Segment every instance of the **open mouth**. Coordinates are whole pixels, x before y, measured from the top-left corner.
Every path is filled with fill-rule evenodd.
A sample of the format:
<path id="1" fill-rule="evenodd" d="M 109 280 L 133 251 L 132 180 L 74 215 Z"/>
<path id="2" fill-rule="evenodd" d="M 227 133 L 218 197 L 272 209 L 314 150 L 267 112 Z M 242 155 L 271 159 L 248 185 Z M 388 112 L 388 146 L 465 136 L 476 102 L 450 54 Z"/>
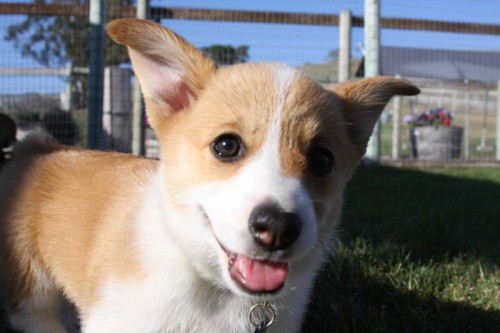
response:
<path id="1" fill-rule="evenodd" d="M 241 287 L 245 290 L 252 293 L 272 293 L 278 291 L 283 286 L 288 275 L 288 263 L 282 262 L 274 262 L 266 260 L 261 260 L 249 257 L 241 254 L 231 253 L 222 247 L 228 256 L 228 270 L 231 277 Z"/>
<path id="2" fill-rule="evenodd" d="M 278 292 L 284 285 L 288 274 L 289 266 L 287 262 L 279 262 L 254 258 L 238 253 L 234 253 L 225 248 L 218 240 L 218 246 L 226 253 L 228 260 L 228 271 L 230 276 L 238 285 L 241 289 L 249 293 L 260 294 L 264 293 L 268 294 Z M 207 215 L 204 211 L 207 221 L 210 221 Z"/>

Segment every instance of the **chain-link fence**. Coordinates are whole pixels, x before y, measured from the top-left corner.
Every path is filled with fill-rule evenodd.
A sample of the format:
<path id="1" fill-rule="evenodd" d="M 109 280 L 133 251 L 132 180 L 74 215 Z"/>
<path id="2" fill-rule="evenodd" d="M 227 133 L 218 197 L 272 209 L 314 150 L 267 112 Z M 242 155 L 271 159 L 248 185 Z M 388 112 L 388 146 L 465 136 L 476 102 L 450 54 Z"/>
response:
<path id="1" fill-rule="evenodd" d="M 500 5 L 493 0 L 478 6 L 471 0 L 452 6 L 452 2 L 423 1 L 417 4 L 392 0 L 382 0 L 381 41 L 381 75 L 395 75 L 410 80 L 422 88 L 422 93 L 417 97 L 397 99 L 390 103 L 382 115 L 381 152 L 383 159 L 402 161 L 438 160 L 494 162 L 497 158 L 500 63 L 500 21 L 492 12 L 500 13 Z M 29 3 L 0 3 L 0 32 L 2 36 L 0 64 L 0 112 L 11 116 L 18 125 L 18 139 L 37 127 L 43 127 L 62 143 L 87 146 L 89 141 L 88 111 L 89 77 L 89 47 L 95 42 L 90 39 L 89 5 L 87 1 L 70 0 Z M 363 30 L 363 1 L 297 1 L 254 2 L 235 1 L 221 9 L 221 2 L 199 1 L 152 1 L 148 17 L 176 31 L 217 61 L 224 64 L 245 61 L 279 61 L 298 68 L 322 83 L 336 83 L 339 76 L 339 14 L 341 10 L 351 10 L 351 25 L 349 78 L 354 79 L 363 76 L 364 63 Z M 106 45 L 105 69 L 103 79 L 102 133 L 101 148 L 130 152 L 133 148 L 133 138 L 141 140 L 142 152 L 151 157 L 158 156 L 156 141 L 145 120 L 140 123 L 144 133 L 134 137 L 133 113 L 135 80 L 124 49 L 107 40 Z M 125 0 L 108 1 L 106 20 L 136 16 L 135 3 Z"/>

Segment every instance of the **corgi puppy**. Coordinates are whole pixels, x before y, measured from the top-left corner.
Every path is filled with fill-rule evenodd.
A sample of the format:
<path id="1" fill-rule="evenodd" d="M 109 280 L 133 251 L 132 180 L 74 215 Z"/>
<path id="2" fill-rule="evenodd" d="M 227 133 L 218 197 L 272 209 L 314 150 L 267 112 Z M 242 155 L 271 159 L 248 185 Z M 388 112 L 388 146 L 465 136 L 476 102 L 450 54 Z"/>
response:
<path id="1" fill-rule="evenodd" d="M 18 144 L 15 160 L 4 169 L 0 182 L 0 294 L 12 327 L 23 332 L 52 333 L 67 332 L 57 315 L 62 298 L 68 299 L 78 310 L 82 331 L 86 333 L 205 332 L 299 332 L 313 284 L 340 216 L 343 189 L 363 154 L 377 118 L 390 98 L 395 94 L 414 95 L 420 91 L 413 85 L 395 78 L 379 77 L 337 85 L 329 91 L 291 67 L 278 63 L 242 64 L 217 68 L 214 63 L 182 38 L 159 24 L 136 19 L 120 19 L 110 23 L 106 30 L 115 42 L 126 45 L 144 96 L 148 118 L 158 137 L 162 159 L 156 161 L 113 152 L 92 151 L 60 146 L 39 135 Z"/>

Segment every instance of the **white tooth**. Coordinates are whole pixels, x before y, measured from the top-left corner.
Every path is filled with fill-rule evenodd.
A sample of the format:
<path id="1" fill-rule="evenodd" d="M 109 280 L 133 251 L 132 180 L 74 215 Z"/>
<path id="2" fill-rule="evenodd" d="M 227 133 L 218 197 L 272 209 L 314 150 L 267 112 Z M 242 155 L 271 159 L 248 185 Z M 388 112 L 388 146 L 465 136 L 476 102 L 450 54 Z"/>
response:
<path id="1" fill-rule="evenodd" d="M 234 263 L 235 258 L 236 260 L 236 254 L 232 253 L 230 253 L 229 260 L 229 266 L 232 266 Z"/>

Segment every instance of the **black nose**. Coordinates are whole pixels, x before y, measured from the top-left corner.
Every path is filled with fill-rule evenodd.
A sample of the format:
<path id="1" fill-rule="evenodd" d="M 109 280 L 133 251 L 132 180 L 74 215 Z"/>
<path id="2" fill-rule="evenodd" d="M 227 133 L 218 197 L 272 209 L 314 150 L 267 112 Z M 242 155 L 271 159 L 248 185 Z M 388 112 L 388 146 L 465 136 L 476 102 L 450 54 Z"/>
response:
<path id="1" fill-rule="evenodd" d="M 283 211 L 281 208 L 274 204 L 265 204 L 256 207 L 251 214 L 249 224 L 250 230 L 256 242 L 262 247 L 268 251 L 284 250 L 288 248 L 299 238 L 302 224 L 300 218 L 297 214 Z"/>

